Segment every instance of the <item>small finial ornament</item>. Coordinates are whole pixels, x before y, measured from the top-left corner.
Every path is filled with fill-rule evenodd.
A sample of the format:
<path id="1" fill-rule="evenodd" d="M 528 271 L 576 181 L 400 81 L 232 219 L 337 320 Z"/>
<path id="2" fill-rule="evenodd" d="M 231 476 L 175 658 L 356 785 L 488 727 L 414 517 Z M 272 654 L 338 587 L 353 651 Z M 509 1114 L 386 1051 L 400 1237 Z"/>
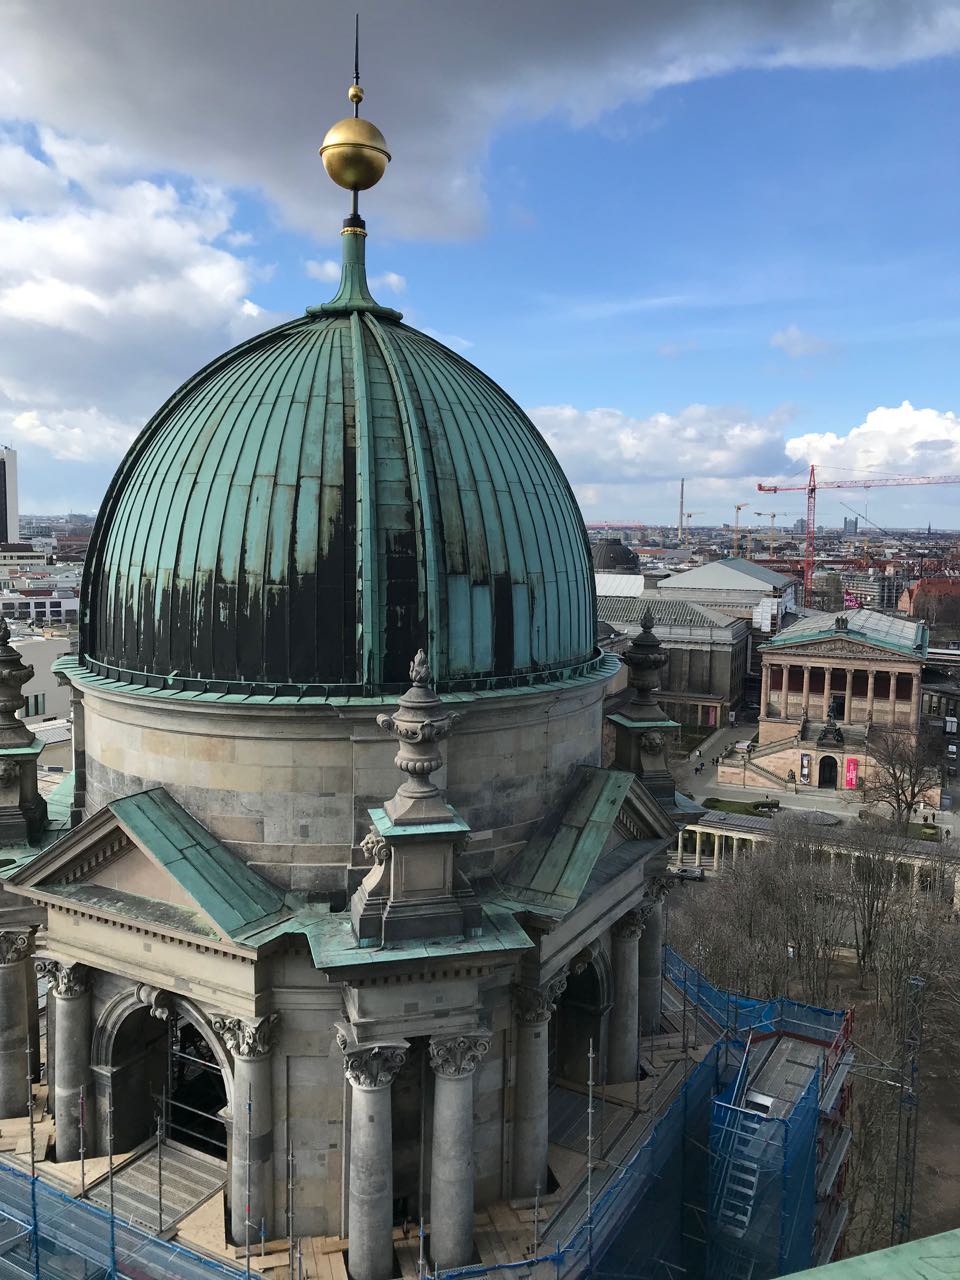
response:
<path id="1" fill-rule="evenodd" d="M 382 133 L 370 121 L 359 119 L 359 107 L 364 97 L 364 92 L 359 83 L 359 35 L 357 18 L 354 81 L 348 91 L 348 99 L 354 107 L 354 115 L 338 122 L 329 129 L 323 140 L 319 153 L 328 176 L 338 185 L 355 193 L 372 188 L 382 177 L 391 158 Z M 356 199 L 353 210 L 356 215 Z"/>

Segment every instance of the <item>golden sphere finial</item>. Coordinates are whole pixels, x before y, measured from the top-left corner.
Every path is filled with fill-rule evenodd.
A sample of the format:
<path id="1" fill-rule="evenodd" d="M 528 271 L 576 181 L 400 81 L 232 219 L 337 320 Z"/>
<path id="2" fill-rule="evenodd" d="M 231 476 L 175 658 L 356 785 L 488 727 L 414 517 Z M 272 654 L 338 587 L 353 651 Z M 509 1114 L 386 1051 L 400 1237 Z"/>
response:
<path id="1" fill-rule="evenodd" d="M 351 104 L 357 105 L 363 101 L 364 96 L 364 92 L 362 88 L 358 83 L 350 86 L 348 93 L 348 98 Z"/>
<path id="2" fill-rule="evenodd" d="M 329 129 L 318 152 L 329 177 L 339 186 L 355 192 L 370 189 L 380 180 L 391 157 L 382 134 L 370 121 L 354 116 L 339 121 Z M 348 97 L 357 107 L 364 96 L 360 85 L 352 85 Z"/>

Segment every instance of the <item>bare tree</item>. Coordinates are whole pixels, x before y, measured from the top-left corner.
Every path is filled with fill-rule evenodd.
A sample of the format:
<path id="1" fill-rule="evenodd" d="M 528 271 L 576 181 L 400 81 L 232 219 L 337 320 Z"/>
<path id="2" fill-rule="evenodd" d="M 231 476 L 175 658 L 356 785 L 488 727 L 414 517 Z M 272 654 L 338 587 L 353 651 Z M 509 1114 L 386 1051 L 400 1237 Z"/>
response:
<path id="1" fill-rule="evenodd" d="M 940 778 L 936 740 L 928 729 L 913 730 L 881 727 L 870 730 L 868 744 L 873 766 L 865 782 L 864 795 L 866 800 L 888 806 L 893 820 L 898 828 L 905 831 L 913 811 L 926 795 L 938 786 Z"/>

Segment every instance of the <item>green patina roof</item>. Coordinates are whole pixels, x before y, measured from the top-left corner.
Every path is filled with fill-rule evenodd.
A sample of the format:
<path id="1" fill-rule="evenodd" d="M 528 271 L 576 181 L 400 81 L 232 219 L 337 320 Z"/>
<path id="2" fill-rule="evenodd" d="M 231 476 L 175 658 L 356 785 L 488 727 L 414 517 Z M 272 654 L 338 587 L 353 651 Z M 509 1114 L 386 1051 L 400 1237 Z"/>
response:
<path id="1" fill-rule="evenodd" d="M 575 772 L 573 793 L 567 805 L 547 818 L 526 846 L 511 862 L 502 879 L 504 889 L 512 901 L 552 913 L 565 914 L 577 905 L 592 875 L 634 778 L 634 774 L 621 771 L 581 766 Z"/>
<path id="2" fill-rule="evenodd" d="M 594 578 L 584 527 L 575 499 L 551 450 L 518 405 L 475 366 L 372 301 L 365 284 L 362 234 L 344 234 L 344 280 L 337 300 L 241 344 L 200 371 L 161 408 L 133 445 L 110 486 L 91 541 L 82 590 L 81 662 L 88 671 L 124 686 L 169 681 L 172 691 L 297 699 L 402 692 L 409 663 L 417 648 L 427 648 L 439 691 L 525 684 L 549 674 L 596 673 Z"/>
<path id="3" fill-rule="evenodd" d="M 251 926 L 288 909 L 285 897 L 280 890 L 251 869 L 182 808 L 163 788 L 159 787 L 114 801 L 107 806 L 131 835 L 184 889 L 202 912 L 228 937 L 240 942 Z"/>
<path id="4" fill-rule="evenodd" d="M 927 655 L 928 631 L 926 624 L 864 609 L 847 609 L 834 613 L 810 613 L 794 622 L 763 643 L 762 649 L 771 649 L 812 642 L 848 638 L 899 654 L 921 659 Z M 846 619 L 846 629 L 838 630 L 836 624 L 836 618 Z"/>
<path id="5" fill-rule="evenodd" d="M 960 1230 L 954 1230 L 794 1274 L 791 1280 L 891 1280 L 953 1280 L 960 1275 Z"/>

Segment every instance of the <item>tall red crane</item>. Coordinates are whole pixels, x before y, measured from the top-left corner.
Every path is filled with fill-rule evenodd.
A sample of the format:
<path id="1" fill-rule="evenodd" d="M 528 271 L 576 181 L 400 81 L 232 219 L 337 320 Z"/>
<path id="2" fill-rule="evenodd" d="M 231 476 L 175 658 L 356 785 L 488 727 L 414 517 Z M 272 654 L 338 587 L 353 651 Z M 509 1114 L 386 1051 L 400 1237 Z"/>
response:
<path id="1" fill-rule="evenodd" d="M 815 465 L 811 464 L 808 482 L 802 485 L 766 485 L 758 482 L 757 488 L 759 492 L 770 493 L 797 491 L 807 493 L 806 537 L 804 569 L 804 602 L 807 607 L 811 607 L 813 595 L 812 590 L 816 512 L 816 488 L 847 489 L 864 489 L 918 485 L 960 484 L 960 476 L 955 475 L 934 477 L 929 476 L 888 478 L 869 480 L 831 480 L 817 482 Z"/>

